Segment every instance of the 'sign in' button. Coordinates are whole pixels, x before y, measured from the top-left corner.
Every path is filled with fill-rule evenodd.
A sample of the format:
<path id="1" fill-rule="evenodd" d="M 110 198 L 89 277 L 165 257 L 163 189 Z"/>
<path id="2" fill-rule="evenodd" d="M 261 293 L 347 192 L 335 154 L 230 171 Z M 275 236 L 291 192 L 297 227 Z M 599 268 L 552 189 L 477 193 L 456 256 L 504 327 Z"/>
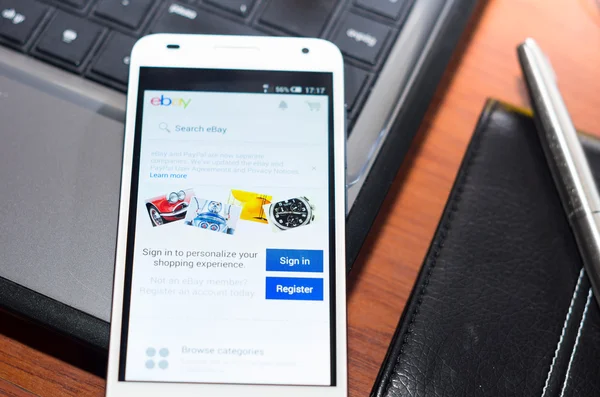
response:
<path id="1" fill-rule="evenodd" d="M 267 249 L 266 250 L 266 271 L 303 272 L 323 272 L 323 250 L 291 249 Z"/>
<path id="2" fill-rule="evenodd" d="M 319 278 L 297 278 L 275 277 L 266 277 L 266 300 L 298 300 L 321 301 L 323 300 L 323 279 Z"/>

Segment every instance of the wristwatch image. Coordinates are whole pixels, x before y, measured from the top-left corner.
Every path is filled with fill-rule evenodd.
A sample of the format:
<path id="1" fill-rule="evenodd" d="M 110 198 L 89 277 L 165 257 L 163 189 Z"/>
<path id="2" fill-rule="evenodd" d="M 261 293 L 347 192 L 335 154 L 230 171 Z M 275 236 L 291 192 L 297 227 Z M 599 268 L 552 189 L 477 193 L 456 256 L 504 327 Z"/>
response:
<path id="1" fill-rule="evenodd" d="M 273 203 L 269 209 L 269 222 L 281 230 L 286 230 L 293 229 L 310 224 L 314 220 L 315 208 L 306 197 L 298 197 Z"/>

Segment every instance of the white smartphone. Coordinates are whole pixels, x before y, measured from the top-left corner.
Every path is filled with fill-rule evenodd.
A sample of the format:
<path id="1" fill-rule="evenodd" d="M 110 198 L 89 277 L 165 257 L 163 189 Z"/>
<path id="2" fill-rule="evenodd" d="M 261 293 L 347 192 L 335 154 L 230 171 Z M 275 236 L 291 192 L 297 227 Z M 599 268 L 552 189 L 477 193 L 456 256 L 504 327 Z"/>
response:
<path id="1" fill-rule="evenodd" d="M 318 39 L 160 34 L 144 37 L 136 44 L 131 55 L 108 368 L 107 397 L 156 396 L 347 397 L 347 374 L 345 252 L 345 122 L 342 55 L 332 43 Z"/>

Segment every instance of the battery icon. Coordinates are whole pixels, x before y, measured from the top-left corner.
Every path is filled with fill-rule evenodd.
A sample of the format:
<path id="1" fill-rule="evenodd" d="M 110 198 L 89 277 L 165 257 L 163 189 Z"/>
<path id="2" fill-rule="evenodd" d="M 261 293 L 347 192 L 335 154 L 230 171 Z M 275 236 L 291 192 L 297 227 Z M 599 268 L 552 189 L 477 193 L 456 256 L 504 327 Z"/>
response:
<path id="1" fill-rule="evenodd" d="M 302 93 L 302 87 L 300 86 L 292 86 L 290 89 L 291 93 Z"/>

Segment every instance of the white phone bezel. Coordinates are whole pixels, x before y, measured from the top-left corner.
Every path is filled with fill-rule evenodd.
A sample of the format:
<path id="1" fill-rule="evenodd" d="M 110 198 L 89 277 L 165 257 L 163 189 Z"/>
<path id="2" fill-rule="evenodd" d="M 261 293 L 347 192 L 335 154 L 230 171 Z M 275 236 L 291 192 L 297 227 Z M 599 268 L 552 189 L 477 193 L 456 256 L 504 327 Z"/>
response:
<path id="1" fill-rule="evenodd" d="M 199 395 L 215 397 L 229 397 L 243 395 L 247 397 L 347 397 L 347 353 L 345 227 L 346 206 L 345 189 L 345 124 L 343 66 L 342 56 L 338 48 L 330 42 L 319 39 L 264 37 L 158 34 L 147 36 L 138 41 L 133 49 L 130 61 L 130 75 L 128 91 L 118 230 L 107 379 L 107 397 L 128 397 L 141 394 L 147 397 L 163 396 L 194 397 Z M 130 191 L 138 92 L 139 70 L 143 66 L 195 68 L 288 71 L 306 71 L 329 72 L 333 74 L 334 165 L 336 237 L 336 386 L 298 386 L 176 383 L 118 381 L 125 268 L 125 259 L 128 228 Z M 169 49 L 167 45 L 178 45 L 179 49 Z"/>

